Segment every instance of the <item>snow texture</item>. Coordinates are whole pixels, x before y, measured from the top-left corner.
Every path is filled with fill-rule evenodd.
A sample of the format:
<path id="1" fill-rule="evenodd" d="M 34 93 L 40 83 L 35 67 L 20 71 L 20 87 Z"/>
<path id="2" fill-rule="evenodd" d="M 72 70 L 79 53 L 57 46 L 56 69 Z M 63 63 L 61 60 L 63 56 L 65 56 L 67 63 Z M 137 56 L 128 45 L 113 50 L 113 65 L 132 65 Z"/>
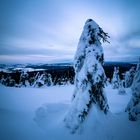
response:
<path id="1" fill-rule="evenodd" d="M 74 67 L 76 75 L 75 76 L 75 88 L 74 93 L 72 99 L 72 103 L 66 115 L 64 120 L 66 127 L 68 127 L 72 133 L 75 133 L 76 131 L 80 126 L 86 118 L 91 108 L 97 108 L 102 111 L 106 114 L 108 111 L 108 106 L 106 97 L 103 89 L 105 82 L 106 77 L 105 74 L 103 67 L 104 60 L 103 55 L 103 49 L 101 45 L 101 40 L 102 38 L 105 42 L 107 38 L 107 33 L 104 33 L 103 31 L 96 22 L 91 19 L 88 19 L 85 24 L 84 28 L 79 41 L 76 53 L 74 60 Z M 96 113 L 92 115 L 94 116 L 93 117 L 97 115 Z"/>

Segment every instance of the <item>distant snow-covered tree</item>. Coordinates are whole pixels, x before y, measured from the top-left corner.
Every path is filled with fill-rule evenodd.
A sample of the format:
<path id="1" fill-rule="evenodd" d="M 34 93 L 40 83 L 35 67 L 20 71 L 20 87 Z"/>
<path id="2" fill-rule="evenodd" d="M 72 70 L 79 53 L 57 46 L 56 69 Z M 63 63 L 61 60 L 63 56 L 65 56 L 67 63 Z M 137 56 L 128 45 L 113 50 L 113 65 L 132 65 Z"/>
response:
<path id="1" fill-rule="evenodd" d="M 135 73 L 135 68 L 133 66 L 130 70 L 125 73 L 125 87 L 127 88 L 131 86 L 133 82 L 133 80 Z"/>
<path id="2" fill-rule="evenodd" d="M 110 86 L 111 85 L 110 80 L 110 78 L 106 78 L 106 81 L 105 86 Z"/>
<path id="3" fill-rule="evenodd" d="M 51 74 L 48 74 L 44 72 L 44 73 L 40 75 L 40 73 L 38 72 L 35 77 L 34 80 L 34 82 L 33 87 L 37 87 L 48 86 L 52 86 L 53 84 Z"/>
<path id="4" fill-rule="evenodd" d="M 113 89 L 118 89 L 119 87 L 120 80 L 119 73 L 119 67 L 115 68 L 117 67 L 114 67 L 114 71 L 112 80 L 111 81 L 111 82 Z"/>
<path id="5" fill-rule="evenodd" d="M 105 74 L 103 67 L 104 59 L 103 49 L 101 45 L 101 40 L 102 38 L 103 42 L 107 41 L 108 43 L 107 39 L 108 35 L 102 30 L 96 22 L 91 19 L 88 19 L 85 24 L 82 34 L 79 41 L 78 46 L 74 60 L 74 67 L 76 75 L 75 76 L 75 88 L 72 100 L 72 103 L 64 119 L 66 126 L 66 127 L 70 128 L 71 132 L 73 133 L 78 129 L 80 125 L 86 118 L 92 108 L 96 108 L 100 110 L 104 113 L 106 114 L 107 113 L 109 108 L 106 97 L 104 93 L 104 86 L 106 77 Z M 94 120 L 94 115 L 93 118 Z"/>
<path id="6" fill-rule="evenodd" d="M 34 76 L 32 76 L 28 78 L 28 81 L 30 86 L 33 86 L 34 82 L 35 81 Z"/>
<path id="7" fill-rule="evenodd" d="M 14 87 L 16 83 L 15 80 L 10 77 L 9 80 L 9 85 L 10 87 Z"/>
<path id="8" fill-rule="evenodd" d="M 4 85 L 6 84 L 5 81 L 4 75 L 2 75 L 0 81 L 1 84 Z"/>
<path id="9" fill-rule="evenodd" d="M 11 77 L 8 73 L 7 76 L 4 81 L 4 85 L 7 86 L 9 86 L 10 81 Z"/>
<path id="10" fill-rule="evenodd" d="M 122 95 L 126 94 L 126 92 L 124 86 L 124 80 L 120 80 L 119 87 L 118 94 Z"/>
<path id="11" fill-rule="evenodd" d="M 40 74 L 42 75 L 38 75 L 38 77 L 35 82 L 34 85 L 34 87 L 40 87 L 44 86 L 44 83 L 45 79 L 44 81 L 45 74 Z"/>
<path id="12" fill-rule="evenodd" d="M 51 74 L 48 73 L 45 80 L 47 82 L 44 82 L 48 85 L 46 86 L 53 86 L 53 83 Z"/>
<path id="13" fill-rule="evenodd" d="M 40 76 L 40 73 L 38 71 L 34 78 L 34 81 L 32 85 L 34 88 L 36 85 L 36 83 Z"/>
<path id="14" fill-rule="evenodd" d="M 29 86 L 28 79 L 28 75 L 27 71 L 23 70 L 21 73 L 20 77 L 19 86 L 22 87 L 20 86 L 25 86 L 25 88 L 28 84 Z"/>
<path id="15" fill-rule="evenodd" d="M 133 82 L 131 87 L 132 91 L 132 96 L 127 106 L 126 111 L 127 111 L 129 116 L 129 120 L 135 121 L 139 119 L 140 119 L 140 59 L 139 62 L 138 62 L 136 71 Z"/>
<path id="16" fill-rule="evenodd" d="M 3 81 L 1 81 L 3 85 L 4 84 L 6 86 L 10 86 L 11 87 L 15 86 L 15 81 L 16 80 L 12 79 L 12 77 L 8 74 L 6 78 L 3 77 L 1 80 Z"/>

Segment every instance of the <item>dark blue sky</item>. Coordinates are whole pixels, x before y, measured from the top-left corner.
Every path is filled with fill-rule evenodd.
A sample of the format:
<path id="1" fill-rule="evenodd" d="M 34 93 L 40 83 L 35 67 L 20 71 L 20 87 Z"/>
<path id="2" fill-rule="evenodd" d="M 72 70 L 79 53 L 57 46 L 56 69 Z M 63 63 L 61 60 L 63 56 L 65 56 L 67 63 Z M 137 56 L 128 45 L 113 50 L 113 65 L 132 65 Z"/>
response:
<path id="1" fill-rule="evenodd" d="M 132 60 L 140 56 L 140 0 L 0 0 L 0 63 L 5 63 L 9 62 L 16 63 L 21 63 L 40 62 L 40 63 L 56 61 L 73 60 L 74 55 L 76 50 L 80 35 L 82 31 L 86 19 L 91 18 L 97 22 L 103 29 L 104 31 L 109 33 L 110 37 L 110 44 L 103 44 L 105 56 L 105 60 L 109 61 L 122 60 Z"/>

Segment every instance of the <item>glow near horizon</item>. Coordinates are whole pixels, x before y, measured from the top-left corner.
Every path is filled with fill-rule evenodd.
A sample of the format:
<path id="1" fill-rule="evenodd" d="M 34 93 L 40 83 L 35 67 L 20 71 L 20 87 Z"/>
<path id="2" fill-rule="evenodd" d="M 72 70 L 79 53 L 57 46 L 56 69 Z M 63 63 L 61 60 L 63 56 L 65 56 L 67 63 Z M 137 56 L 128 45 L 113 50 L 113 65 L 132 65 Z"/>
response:
<path id="1" fill-rule="evenodd" d="M 105 58 L 107 60 L 116 60 L 123 57 L 135 57 L 140 56 L 140 32 L 139 27 L 140 21 L 132 22 L 129 16 L 134 17 L 135 13 L 127 13 L 129 9 L 123 6 L 127 0 L 122 3 L 119 1 L 113 3 L 109 0 L 108 2 L 99 0 L 100 1 L 95 0 L 94 3 L 92 0 L 82 1 L 76 1 L 60 0 L 59 2 L 56 0 L 44 0 L 32 2 L 28 2 L 30 3 L 25 2 L 22 8 L 14 11 L 12 16 L 10 20 L 8 19 L 10 23 L 8 26 L 6 18 L 2 24 L 6 23 L 5 27 L 8 27 L 7 33 L 3 32 L 1 34 L 0 46 L 1 50 L 0 57 L 0 63 L 5 62 L 26 63 L 30 61 L 33 62 L 44 62 L 60 60 L 73 60 L 73 59 L 77 46 L 85 21 L 89 18 L 91 18 L 96 21 L 99 25 L 106 32 L 108 32 L 111 38 L 110 39 L 111 44 L 103 44 L 104 48 Z M 11 8 L 19 7 L 23 4 L 14 0 L 16 5 Z M 3 7 L 5 11 L 7 6 L 11 2 L 7 2 Z M 132 5 L 128 5 L 129 8 Z M 134 29 L 130 29 L 131 26 Z M 137 12 L 138 8 L 135 11 Z"/>

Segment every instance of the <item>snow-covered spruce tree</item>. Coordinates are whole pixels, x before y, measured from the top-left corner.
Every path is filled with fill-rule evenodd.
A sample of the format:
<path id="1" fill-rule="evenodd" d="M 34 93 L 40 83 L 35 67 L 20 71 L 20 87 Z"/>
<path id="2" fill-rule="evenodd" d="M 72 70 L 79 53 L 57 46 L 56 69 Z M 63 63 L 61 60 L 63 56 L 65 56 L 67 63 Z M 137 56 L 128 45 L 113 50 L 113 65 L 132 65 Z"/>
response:
<path id="1" fill-rule="evenodd" d="M 119 87 L 120 80 L 119 73 L 119 67 L 115 68 L 117 67 L 114 67 L 114 71 L 112 80 L 111 81 L 111 82 L 113 89 L 118 89 Z"/>
<path id="2" fill-rule="evenodd" d="M 131 86 L 132 84 L 135 73 L 135 68 L 133 66 L 130 70 L 125 73 L 125 87 L 127 88 Z"/>
<path id="3" fill-rule="evenodd" d="M 107 40 L 108 36 L 99 26 L 96 22 L 91 19 L 88 19 L 85 24 L 82 34 L 79 41 L 78 46 L 74 60 L 75 78 L 75 88 L 73 96 L 71 105 L 64 119 L 65 124 L 71 131 L 73 134 L 76 131 L 86 118 L 89 113 L 90 110 L 95 107 L 100 110 L 106 114 L 107 113 L 109 108 L 106 97 L 104 94 L 104 90 L 103 90 L 106 78 L 105 73 L 103 68 L 104 58 L 103 50 L 101 44 L 101 38 L 105 43 Z M 94 115 L 93 118 L 94 120 Z"/>
<path id="4" fill-rule="evenodd" d="M 138 62 L 136 71 L 133 82 L 131 87 L 132 91 L 132 96 L 127 106 L 126 111 L 127 111 L 129 116 L 129 120 L 135 121 L 139 119 L 140 119 L 140 59 L 139 62 Z"/>

